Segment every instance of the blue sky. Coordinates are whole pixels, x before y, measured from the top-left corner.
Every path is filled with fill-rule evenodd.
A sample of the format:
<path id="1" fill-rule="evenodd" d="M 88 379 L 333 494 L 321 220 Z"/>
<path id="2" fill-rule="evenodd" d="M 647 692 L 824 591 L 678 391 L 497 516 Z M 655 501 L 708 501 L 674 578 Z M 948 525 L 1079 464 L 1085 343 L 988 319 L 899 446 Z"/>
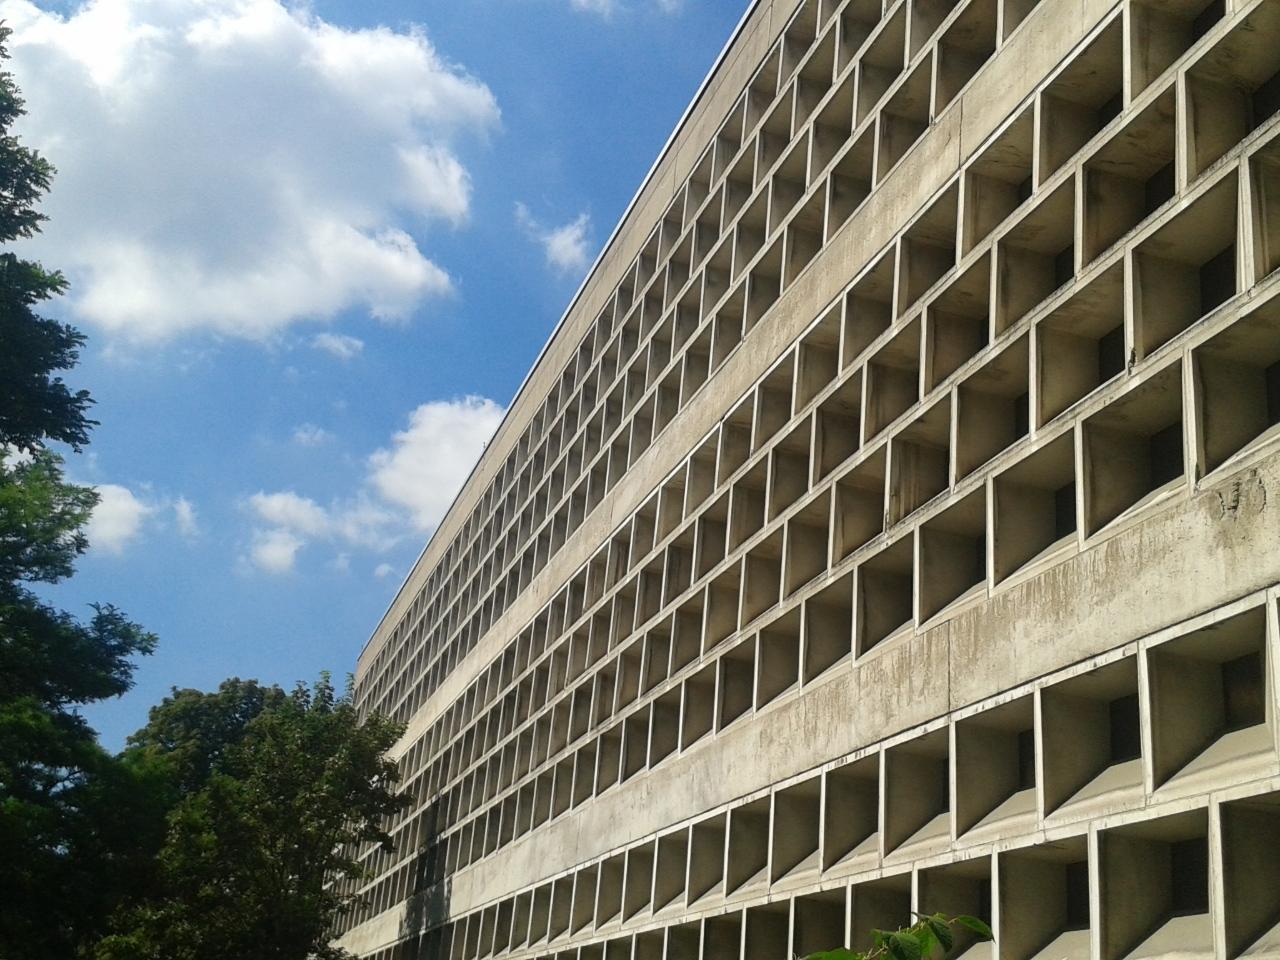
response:
<path id="1" fill-rule="evenodd" d="M 327 670 L 347 672 L 617 220 L 746 6 L 730 0 L 318 0 L 306 5 L 269 0 L 96 0 L 58 3 L 0 0 L 0 16 L 14 28 L 11 64 L 31 111 L 19 132 L 58 166 L 45 234 L 23 251 L 68 274 L 73 290 L 47 312 L 76 323 L 91 339 L 72 383 L 92 390 L 100 423 L 87 454 L 69 460 L 71 478 L 98 486 L 104 499 L 89 528 L 92 544 L 74 579 L 50 591 L 55 601 L 77 612 L 94 600 L 113 602 L 161 636 L 158 653 L 141 663 L 134 692 L 88 711 L 107 746 L 118 748 L 171 686 L 209 688 L 231 675 L 289 684 Z"/>

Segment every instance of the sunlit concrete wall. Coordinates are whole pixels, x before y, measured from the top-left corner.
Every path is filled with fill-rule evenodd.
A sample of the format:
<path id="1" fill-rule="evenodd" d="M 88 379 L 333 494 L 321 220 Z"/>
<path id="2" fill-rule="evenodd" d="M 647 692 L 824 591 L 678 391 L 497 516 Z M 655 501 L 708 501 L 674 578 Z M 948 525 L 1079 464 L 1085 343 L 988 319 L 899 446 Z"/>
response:
<path id="1" fill-rule="evenodd" d="M 340 941 L 362 957 L 470 960 L 774 960 L 865 940 L 868 929 L 909 923 L 912 911 L 968 912 L 991 918 L 998 941 L 960 949 L 992 960 L 1232 960 L 1280 953 L 1280 758 L 1276 720 L 1280 606 L 1280 0 L 764 0 L 752 6 L 526 382 L 497 436 L 359 660 L 358 699 L 408 724 L 397 753 L 414 806 L 394 824 L 396 852 L 363 851 L 374 874 Z"/>

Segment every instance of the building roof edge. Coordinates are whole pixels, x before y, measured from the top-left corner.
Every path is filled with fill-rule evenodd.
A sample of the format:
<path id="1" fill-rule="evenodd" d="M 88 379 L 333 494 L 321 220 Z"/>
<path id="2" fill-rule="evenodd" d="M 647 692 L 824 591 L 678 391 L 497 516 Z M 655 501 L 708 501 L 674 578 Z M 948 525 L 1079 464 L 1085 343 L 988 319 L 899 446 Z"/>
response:
<path id="1" fill-rule="evenodd" d="M 561 333 L 595 273 L 619 235 L 625 223 L 671 150 L 753 15 L 759 7 L 773 0 L 751 0 L 743 14 L 644 177 L 581 282 L 511 399 L 503 418 L 494 432 L 494 438 L 502 430 L 549 350 Z M 422 564 L 438 533 L 466 490 L 483 461 L 488 449 L 488 445 L 473 465 L 435 529 L 428 538 L 357 657 L 357 667 L 383 629 Z"/>

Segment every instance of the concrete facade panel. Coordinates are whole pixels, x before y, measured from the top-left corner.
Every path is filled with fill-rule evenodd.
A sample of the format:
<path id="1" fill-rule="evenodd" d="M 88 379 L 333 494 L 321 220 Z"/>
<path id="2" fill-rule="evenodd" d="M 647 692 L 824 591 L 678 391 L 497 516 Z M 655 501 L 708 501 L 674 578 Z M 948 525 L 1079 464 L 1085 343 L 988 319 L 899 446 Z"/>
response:
<path id="1" fill-rule="evenodd" d="M 860 942 L 865 927 L 907 924 L 912 910 L 979 913 L 992 919 L 1002 957 L 1237 959 L 1280 944 L 1280 893 L 1248 885 L 1267 862 L 1250 846 L 1280 833 L 1280 256 L 1280 0 L 778 0 L 753 4 L 570 307 L 470 479 L 359 659 L 358 702 L 407 723 L 395 753 L 416 805 L 391 825 L 395 851 L 359 850 L 370 876 L 340 942 L 361 957 L 550 960 L 780 957 Z"/>

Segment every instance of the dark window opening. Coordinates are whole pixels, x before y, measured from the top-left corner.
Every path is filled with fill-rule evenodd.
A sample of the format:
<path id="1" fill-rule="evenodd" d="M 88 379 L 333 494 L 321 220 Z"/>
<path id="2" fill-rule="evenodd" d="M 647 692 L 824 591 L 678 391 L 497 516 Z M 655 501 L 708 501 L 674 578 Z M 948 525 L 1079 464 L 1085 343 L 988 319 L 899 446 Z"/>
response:
<path id="1" fill-rule="evenodd" d="M 1138 695 L 1136 692 L 1113 700 L 1110 705 L 1110 741 L 1111 763 L 1118 763 L 1138 759 L 1141 755 Z"/>

